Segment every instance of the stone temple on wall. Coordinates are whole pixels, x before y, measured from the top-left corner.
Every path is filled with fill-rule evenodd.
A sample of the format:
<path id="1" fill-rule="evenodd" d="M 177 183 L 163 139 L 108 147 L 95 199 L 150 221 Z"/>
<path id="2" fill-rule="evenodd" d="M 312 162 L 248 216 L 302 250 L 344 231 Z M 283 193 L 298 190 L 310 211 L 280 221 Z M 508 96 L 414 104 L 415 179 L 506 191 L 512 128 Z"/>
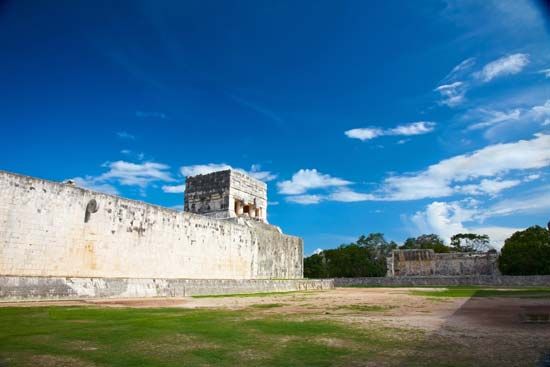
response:
<path id="1" fill-rule="evenodd" d="M 0 300 L 81 298 L 86 297 L 145 297 L 297 290 L 331 287 L 333 282 L 303 280 L 303 242 L 301 238 L 283 234 L 279 227 L 267 224 L 267 187 L 264 183 L 234 169 L 186 178 L 185 208 L 183 212 L 85 189 L 70 183 L 61 183 L 0 171 Z"/>

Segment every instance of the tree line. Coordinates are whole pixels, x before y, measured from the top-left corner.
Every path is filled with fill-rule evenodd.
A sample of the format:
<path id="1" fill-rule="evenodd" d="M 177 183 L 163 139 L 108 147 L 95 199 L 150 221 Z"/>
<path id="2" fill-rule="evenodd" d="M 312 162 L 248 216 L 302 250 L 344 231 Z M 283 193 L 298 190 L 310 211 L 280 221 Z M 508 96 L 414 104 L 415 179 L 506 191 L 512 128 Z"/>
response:
<path id="1" fill-rule="evenodd" d="M 451 237 L 450 245 L 446 245 L 443 239 L 435 234 L 426 234 L 416 237 L 407 238 L 403 244 L 399 245 L 393 241 L 387 241 L 382 233 L 372 233 L 366 236 L 362 234 L 357 241 L 341 245 L 334 249 L 328 249 L 304 258 L 304 276 L 308 278 L 359 277 L 381 277 L 386 275 L 387 269 L 386 259 L 394 249 L 431 249 L 438 253 L 461 252 L 497 252 L 490 244 L 490 236 L 470 233 L 460 233 Z M 546 229 L 539 226 L 534 226 L 522 231 L 516 232 L 506 240 L 498 259 L 499 270 L 506 275 L 550 275 L 550 232 Z"/>

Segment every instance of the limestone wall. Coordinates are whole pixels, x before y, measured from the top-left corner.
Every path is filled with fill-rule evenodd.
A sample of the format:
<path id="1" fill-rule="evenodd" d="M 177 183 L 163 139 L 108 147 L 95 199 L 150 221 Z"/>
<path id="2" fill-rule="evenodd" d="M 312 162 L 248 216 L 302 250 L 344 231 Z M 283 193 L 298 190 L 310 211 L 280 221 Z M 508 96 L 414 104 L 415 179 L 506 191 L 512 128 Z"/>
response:
<path id="1" fill-rule="evenodd" d="M 416 286 L 446 286 L 461 285 L 466 286 L 473 285 L 496 286 L 508 286 L 512 287 L 517 286 L 550 286 L 550 275 L 542 276 L 509 276 L 497 275 L 493 276 L 483 275 L 477 276 L 413 276 L 391 277 L 346 278 L 337 278 L 333 280 L 336 287 L 363 286 L 401 286 L 405 287 Z"/>
<path id="2" fill-rule="evenodd" d="M 493 275 L 498 274 L 497 261 L 497 255 L 490 253 L 436 253 L 432 250 L 424 250 L 417 249 L 413 250 L 394 250 L 391 256 L 387 258 L 388 270 L 388 276 L 449 276 L 472 275 Z"/>
<path id="3" fill-rule="evenodd" d="M 302 278 L 303 243 L 300 238 L 281 234 L 276 227 L 249 220 L 219 220 L 190 213 L 179 212 L 156 206 L 90 191 L 72 186 L 0 171 L 0 275 L 33 276 L 132 278 L 244 279 L 267 278 Z M 85 221 L 86 209 L 92 199 L 98 203 L 98 209 Z"/>
<path id="4" fill-rule="evenodd" d="M 5 301 L 61 299 L 107 298 L 162 297 L 178 297 L 200 295 L 235 294 L 246 293 L 325 290 L 334 288 L 333 279 L 313 280 L 298 279 L 292 280 L 248 280 L 191 279 L 109 278 L 77 278 L 55 277 L 16 277 L 0 276 L 0 302 Z"/>

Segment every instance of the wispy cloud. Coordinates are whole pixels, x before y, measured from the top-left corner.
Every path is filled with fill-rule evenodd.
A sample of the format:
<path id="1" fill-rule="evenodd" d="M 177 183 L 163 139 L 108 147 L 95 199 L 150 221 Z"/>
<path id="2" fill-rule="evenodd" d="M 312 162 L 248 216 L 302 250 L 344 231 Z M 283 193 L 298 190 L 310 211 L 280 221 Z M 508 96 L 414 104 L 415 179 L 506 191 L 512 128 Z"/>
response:
<path id="1" fill-rule="evenodd" d="M 384 180 L 382 192 L 378 197 L 383 200 L 412 200 L 430 198 L 446 197 L 462 191 L 470 191 L 470 184 L 479 185 L 475 191 L 493 195 L 498 192 L 512 186 L 513 181 L 502 181 L 499 177 L 512 171 L 522 171 L 541 168 L 550 166 L 550 135 L 538 134 L 532 140 L 521 140 L 511 143 L 491 145 L 469 154 L 458 155 L 441 161 L 418 173 L 398 176 L 392 176 Z M 492 182 L 487 180 L 483 186 L 479 180 L 484 178 L 493 178 Z"/>
<path id="2" fill-rule="evenodd" d="M 317 204 L 323 201 L 323 197 L 320 195 L 291 195 L 293 196 L 289 196 L 284 199 L 288 202 L 290 202 L 305 205 Z"/>
<path id="3" fill-rule="evenodd" d="M 498 77 L 516 74 L 522 71 L 529 62 L 529 54 L 517 53 L 512 55 L 504 56 L 485 65 L 482 70 L 476 73 L 475 76 L 483 82 L 488 82 Z"/>
<path id="4" fill-rule="evenodd" d="M 443 80 L 444 84 L 445 83 L 453 82 L 459 79 L 464 79 L 476 63 L 476 58 L 471 57 L 464 60 L 454 67 L 447 75 Z"/>
<path id="5" fill-rule="evenodd" d="M 529 126 L 536 127 L 550 125 L 550 99 L 541 104 L 528 107 L 518 107 L 511 110 L 498 110 L 490 108 L 479 108 L 467 111 L 460 119 L 470 124 L 466 129 L 467 131 L 489 129 L 485 135 L 488 137 L 495 134 L 491 131 L 497 128 L 502 132 L 502 127 L 515 128 L 521 123 L 524 128 Z"/>
<path id="6" fill-rule="evenodd" d="M 289 195 L 296 195 L 303 194 L 309 190 L 314 189 L 345 186 L 351 184 L 352 182 L 339 178 L 330 176 L 330 175 L 321 173 L 315 169 L 300 169 L 298 172 L 294 173 L 290 180 L 279 182 L 277 184 L 279 191 L 279 193 Z"/>
<path id="7" fill-rule="evenodd" d="M 472 69 L 476 63 L 474 58 L 467 59 L 454 67 L 451 71 L 441 82 L 442 83 L 433 90 L 441 96 L 438 103 L 452 108 L 462 105 L 466 100 L 466 95 L 469 90 L 500 77 L 520 73 L 529 63 L 529 55 L 524 53 L 515 53 L 494 60 L 486 64 L 478 71 L 472 73 Z"/>
<path id="8" fill-rule="evenodd" d="M 441 104 L 446 105 L 449 107 L 454 107 L 459 105 L 463 103 L 465 99 L 465 95 L 467 90 L 467 85 L 463 82 L 458 81 L 451 83 L 442 85 L 437 87 L 434 91 L 438 92 L 442 98 L 439 102 Z"/>
<path id="9" fill-rule="evenodd" d="M 90 176 L 83 177 L 76 177 L 69 179 L 74 182 L 76 186 L 84 188 L 90 190 L 113 195 L 119 195 L 119 191 L 113 185 L 98 181 L 96 177 Z"/>
<path id="10" fill-rule="evenodd" d="M 128 149 L 124 149 L 120 151 L 120 153 L 126 156 L 131 157 L 140 161 L 144 160 L 145 156 L 145 153 L 141 152 L 138 153 Z"/>
<path id="11" fill-rule="evenodd" d="M 362 141 L 370 140 L 382 136 L 409 136 L 425 134 L 433 131 L 436 125 L 434 122 L 424 121 L 420 121 L 407 124 L 399 125 L 396 127 L 388 129 L 384 129 L 376 127 L 357 128 L 345 131 L 345 135 L 350 138 L 358 139 Z"/>
<path id="12" fill-rule="evenodd" d="M 500 123 L 505 121 L 516 120 L 520 119 L 520 109 L 516 109 L 509 111 L 499 111 L 482 109 L 478 109 L 477 113 L 482 121 L 473 124 L 468 126 L 468 130 L 477 130 L 486 128 Z"/>
<path id="13" fill-rule="evenodd" d="M 107 162 L 102 165 L 107 171 L 97 176 L 93 176 L 77 177 L 72 179 L 78 185 L 89 189 L 117 195 L 118 191 L 114 185 L 129 186 L 134 186 L 139 188 L 144 195 L 146 187 L 155 182 L 173 182 L 174 180 L 169 171 L 169 166 L 164 164 L 153 162 L 135 163 L 123 161 L 116 161 L 114 162 Z"/>
<path id="14" fill-rule="evenodd" d="M 120 131 L 115 134 L 119 137 L 119 138 L 129 140 L 135 140 L 136 138 L 135 136 L 125 131 Z"/>
<path id="15" fill-rule="evenodd" d="M 539 71 L 539 73 L 545 75 L 546 78 L 550 78 L 550 68 L 546 69 L 543 69 Z"/>
<path id="16" fill-rule="evenodd" d="M 180 194 L 185 192 L 185 184 L 180 184 L 182 185 L 176 185 L 172 186 L 166 185 L 162 186 L 162 188 L 163 192 L 168 193 Z"/>

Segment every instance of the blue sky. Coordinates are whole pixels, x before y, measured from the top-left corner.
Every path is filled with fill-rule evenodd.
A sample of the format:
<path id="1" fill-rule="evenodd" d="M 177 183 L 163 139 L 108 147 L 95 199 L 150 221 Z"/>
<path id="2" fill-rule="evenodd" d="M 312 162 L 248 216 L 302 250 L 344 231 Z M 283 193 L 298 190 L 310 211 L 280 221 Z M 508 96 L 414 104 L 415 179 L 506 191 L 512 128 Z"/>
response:
<path id="1" fill-rule="evenodd" d="M 3 1 L 0 7 L 0 169 L 55 180 L 75 179 L 79 185 L 178 209 L 183 203 L 182 185 L 185 176 L 227 166 L 248 171 L 269 184 L 269 221 L 305 239 L 305 253 L 351 241 L 360 235 L 378 231 L 397 241 L 424 233 L 437 233 L 446 238 L 457 232 L 471 231 L 490 234 L 496 245 L 514 231 L 534 224 L 545 225 L 550 214 L 550 27 L 541 2 L 521 1 L 337 1 L 123 1 L 77 2 Z"/>

